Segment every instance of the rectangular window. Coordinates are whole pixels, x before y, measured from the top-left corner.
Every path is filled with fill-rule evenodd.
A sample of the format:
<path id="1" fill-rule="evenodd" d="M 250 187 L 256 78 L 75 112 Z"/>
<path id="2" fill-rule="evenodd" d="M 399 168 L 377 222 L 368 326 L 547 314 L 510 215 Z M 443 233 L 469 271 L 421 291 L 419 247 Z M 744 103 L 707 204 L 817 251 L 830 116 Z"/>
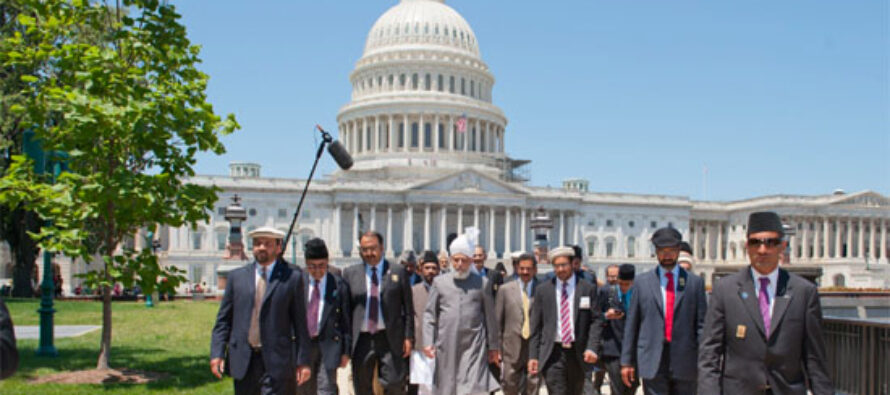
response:
<path id="1" fill-rule="evenodd" d="M 425 123 L 424 126 L 424 148 L 431 148 L 432 146 L 432 141 L 433 137 L 432 134 L 432 125 L 429 123 Z"/>
<path id="2" fill-rule="evenodd" d="M 444 125 L 440 124 L 438 126 L 439 133 L 438 134 L 438 144 L 439 148 L 445 148 L 445 140 Z"/>
<path id="3" fill-rule="evenodd" d="M 218 215 L 225 215 L 226 211 L 226 207 L 222 206 L 221 206 L 217 208 L 217 211 Z"/>
<path id="4" fill-rule="evenodd" d="M 410 147 L 413 148 L 417 148 L 418 146 L 419 134 L 419 130 L 418 129 L 419 127 L 417 123 L 412 123 L 411 126 L 411 136 Z"/>
<path id="5" fill-rule="evenodd" d="M 217 235 L 217 249 L 220 250 L 225 250 L 227 238 L 227 235 L 223 232 L 218 232 Z"/>
<path id="6" fill-rule="evenodd" d="M 283 208 L 279 208 L 278 211 L 278 217 L 281 218 L 286 218 L 287 216 L 287 209 Z"/>

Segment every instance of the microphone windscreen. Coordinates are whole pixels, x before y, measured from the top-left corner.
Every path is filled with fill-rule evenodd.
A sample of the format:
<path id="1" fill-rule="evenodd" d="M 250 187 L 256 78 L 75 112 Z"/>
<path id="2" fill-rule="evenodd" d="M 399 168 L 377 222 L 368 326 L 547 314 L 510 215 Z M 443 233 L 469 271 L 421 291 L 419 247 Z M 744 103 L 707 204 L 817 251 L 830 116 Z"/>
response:
<path id="1" fill-rule="evenodd" d="M 334 140 L 328 147 L 328 151 L 340 168 L 344 170 L 347 170 L 351 168 L 353 164 L 353 160 L 351 156 L 342 144 L 338 140 Z"/>

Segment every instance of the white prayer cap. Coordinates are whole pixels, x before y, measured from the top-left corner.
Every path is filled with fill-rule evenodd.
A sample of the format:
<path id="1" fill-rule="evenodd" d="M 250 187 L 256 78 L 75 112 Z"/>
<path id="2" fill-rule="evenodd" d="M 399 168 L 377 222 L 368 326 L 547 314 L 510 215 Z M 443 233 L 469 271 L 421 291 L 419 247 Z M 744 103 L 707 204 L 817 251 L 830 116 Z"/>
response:
<path id="1" fill-rule="evenodd" d="M 694 261 L 691 255 L 687 253 L 681 253 L 677 261 L 678 263 L 682 262 L 686 262 L 690 264 L 694 264 Z"/>
<path id="2" fill-rule="evenodd" d="M 552 263 L 555 258 L 566 256 L 565 257 L 573 258 L 575 255 L 574 249 L 569 246 L 561 246 L 556 248 L 549 251 L 548 256 L 548 260 Z"/>
<path id="3" fill-rule="evenodd" d="M 518 250 L 513 252 L 512 252 L 510 256 L 512 260 L 518 260 L 521 256 L 521 255 L 525 253 L 525 251 Z"/>
<path id="4" fill-rule="evenodd" d="M 472 257 L 475 251 L 476 243 L 478 238 L 479 230 L 474 227 L 467 227 L 465 233 L 459 236 L 454 240 L 452 242 L 449 247 L 450 255 L 453 256 L 459 254 L 463 254 L 468 257 Z"/>
<path id="5" fill-rule="evenodd" d="M 261 238 L 282 239 L 285 237 L 284 232 L 271 227 L 265 226 L 266 227 L 261 227 L 249 232 L 248 235 L 251 239 L 263 237 Z"/>

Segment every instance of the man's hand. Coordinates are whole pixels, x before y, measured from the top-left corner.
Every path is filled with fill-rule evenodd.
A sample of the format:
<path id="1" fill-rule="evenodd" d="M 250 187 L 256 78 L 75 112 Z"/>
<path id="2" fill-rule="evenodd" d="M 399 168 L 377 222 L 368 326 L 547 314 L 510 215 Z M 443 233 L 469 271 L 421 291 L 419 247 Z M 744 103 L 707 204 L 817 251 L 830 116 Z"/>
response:
<path id="1" fill-rule="evenodd" d="M 528 362 L 528 368 L 527 368 L 529 375 L 533 376 L 538 374 L 538 360 L 536 359 L 530 359 Z"/>
<path id="2" fill-rule="evenodd" d="M 342 368 L 346 367 L 348 365 L 350 358 L 349 356 L 344 354 L 345 355 L 341 355 L 341 358 L 339 367 Z"/>
<path id="3" fill-rule="evenodd" d="M 493 364 L 500 365 L 501 361 L 501 356 L 499 351 L 497 350 L 489 350 L 488 352 L 488 356 L 489 364 Z"/>
<path id="4" fill-rule="evenodd" d="M 596 363 L 598 359 L 597 354 L 590 350 L 585 350 L 583 357 L 585 363 L 592 364 Z"/>
<path id="5" fill-rule="evenodd" d="M 299 365 L 296 370 L 297 378 L 297 384 L 302 385 L 307 382 L 308 382 L 311 377 L 311 371 L 309 365 Z"/>
<path id="6" fill-rule="evenodd" d="M 609 320 L 615 320 L 623 318 L 624 314 L 624 312 L 617 310 L 613 308 L 611 308 L 605 313 L 605 318 Z"/>
<path id="7" fill-rule="evenodd" d="M 630 366 L 622 366 L 621 371 L 622 380 L 627 387 L 631 387 L 633 382 L 635 381 L 635 371 L 634 367 Z"/>
<path id="8" fill-rule="evenodd" d="M 403 347 L 403 358 L 409 358 L 412 350 L 413 348 L 413 341 L 410 339 L 405 339 Z"/>
<path id="9" fill-rule="evenodd" d="M 429 358 L 435 358 L 435 349 L 433 345 L 425 347 L 423 349 L 424 354 Z"/>
<path id="10" fill-rule="evenodd" d="M 210 362 L 210 368 L 213 375 L 219 379 L 222 379 L 222 374 L 224 370 L 224 360 L 221 358 L 213 358 Z"/>

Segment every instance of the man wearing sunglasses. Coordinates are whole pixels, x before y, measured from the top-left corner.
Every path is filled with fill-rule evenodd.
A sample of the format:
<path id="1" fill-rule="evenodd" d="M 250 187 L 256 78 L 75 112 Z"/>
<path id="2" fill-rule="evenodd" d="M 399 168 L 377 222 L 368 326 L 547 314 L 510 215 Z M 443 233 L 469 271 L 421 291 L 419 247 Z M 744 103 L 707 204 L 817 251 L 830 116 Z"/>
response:
<path id="1" fill-rule="evenodd" d="M 825 351 L 821 326 L 821 307 L 816 286 L 806 280 L 779 267 L 780 257 L 786 246 L 781 220 L 775 212 L 754 212 L 749 217 L 746 246 L 751 265 L 721 280 L 714 286 L 707 315 L 699 359 L 699 375 L 698 389 L 700 394 L 807 394 L 808 388 L 813 395 L 834 394 L 832 384 L 825 365 Z"/>

